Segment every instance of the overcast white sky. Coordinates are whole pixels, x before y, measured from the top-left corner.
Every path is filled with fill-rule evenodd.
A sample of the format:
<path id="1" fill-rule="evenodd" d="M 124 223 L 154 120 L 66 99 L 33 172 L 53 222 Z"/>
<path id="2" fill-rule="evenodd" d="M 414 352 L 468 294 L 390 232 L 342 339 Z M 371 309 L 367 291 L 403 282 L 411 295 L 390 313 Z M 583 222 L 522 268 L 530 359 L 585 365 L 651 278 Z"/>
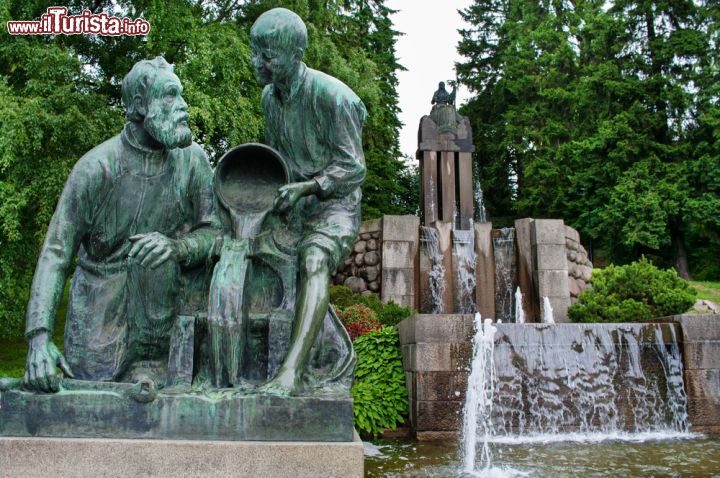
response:
<path id="1" fill-rule="evenodd" d="M 460 37 L 458 29 L 466 25 L 456 10 L 467 8 L 473 0 L 388 0 L 386 6 L 399 11 L 392 17 L 396 30 L 405 34 L 399 38 L 396 47 L 400 63 L 408 70 L 398 74 L 399 83 L 398 90 L 399 95 L 400 119 L 404 125 L 401 131 L 400 144 L 402 154 L 414 158 L 417 145 L 417 132 L 420 118 L 430 112 L 431 106 L 430 101 L 439 81 L 446 81 L 455 78 L 454 63 L 461 59 L 456 50 Z M 456 104 L 460 106 L 470 96 L 466 89 L 460 88 L 457 94 Z"/>

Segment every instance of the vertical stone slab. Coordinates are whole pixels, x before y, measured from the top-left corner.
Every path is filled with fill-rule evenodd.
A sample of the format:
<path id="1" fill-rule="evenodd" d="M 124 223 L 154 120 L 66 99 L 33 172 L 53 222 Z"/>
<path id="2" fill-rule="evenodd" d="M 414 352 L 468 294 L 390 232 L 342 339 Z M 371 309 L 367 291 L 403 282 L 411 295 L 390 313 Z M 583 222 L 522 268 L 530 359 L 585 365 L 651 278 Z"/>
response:
<path id="1" fill-rule="evenodd" d="M 471 228 L 474 212 L 472 176 L 472 157 L 470 152 L 458 152 L 458 169 L 456 173 L 458 176 L 459 189 L 458 193 L 459 197 L 460 213 L 460 228 L 466 230 Z"/>
<path id="2" fill-rule="evenodd" d="M 515 221 L 515 227 L 517 254 L 517 281 L 522 293 L 522 306 L 525 314 L 526 322 L 538 322 L 540 318 L 539 300 L 537 294 L 537 285 L 534 280 L 536 267 L 533 258 L 533 250 L 531 232 L 532 218 L 523 218 Z"/>
<path id="3" fill-rule="evenodd" d="M 421 181 L 420 182 L 421 187 L 422 211 L 424 224 L 431 224 L 438 220 L 439 206 L 438 201 L 439 179 L 437 176 L 437 157 L 438 153 L 435 151 L 422 151 L 422 156 L 420 160 Z"/>
<path id="4" fill-rule="evenodd" d="M 531 225 L 531 229 L 533 256 L 533 261 L 536 268 L 534 278 L 536 284 L 540 310 L 540 317 L 542 321 L 542 302 L 544 297 L 548 297 L 553 310 L 554 322 L 569 322 L 567 311 L 570 304 L 570 293 L 568 283 L 568 269 L 566 255 L 565 226 L 563 220 L 547 219 L 535 219 Z"/>
<path id="5" fill-rule="evenodd" d="M 386 302 L 393 301 L 402 306 L 418 309 L 418 295 L 417 279 L 420 219 L 412 215 L 394 216 L 387 215 L 383 217 L 381 255 L 381 301 Z"/>
<path id="6" fill-rule="evenodd" d="M 454 156 L 454 152 L 450 151 L 442 151 L 440 154 L 441 167 L 442 197 L 442 211 L 441 218 L 442 222 L 446 222 L 454 224 L 456 210 L 455 203 L 455 179 Z"/>
<path id="7" fill-rule="evenodd" d="M 495 273 L 494 258 L 491 235 L 492 223 L 474 224 L 476 261 L 476 302 L 478 311 L 482 317 L 491 318 L 495 318 Z"/>

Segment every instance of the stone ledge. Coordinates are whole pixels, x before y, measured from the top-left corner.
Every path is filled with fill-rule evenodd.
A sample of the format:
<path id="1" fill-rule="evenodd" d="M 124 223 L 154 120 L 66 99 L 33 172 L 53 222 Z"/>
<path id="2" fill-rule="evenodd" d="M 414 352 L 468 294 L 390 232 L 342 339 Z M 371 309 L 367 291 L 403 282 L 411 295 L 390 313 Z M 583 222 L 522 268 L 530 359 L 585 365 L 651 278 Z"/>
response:
<path id="1" fill-rule="evenodd" d="M 353 441 L 340 443 L 318 442 L 232 442 L 153 440 L 59 438 L 26 438 L 0 437 L 0 468 L 3 478 L 29 478 L 42 477 L 67 478 L 90 477 L 99 478 L 152 477 L 156 478 L 245 477 L 250 476 L 259 478 L 344 477 L 361 478 L 364 472 L 362 442 L 355 432 Z"/>
<path id="2" fill-rule="evenodd" d="M 463 344 L 459 343 L 419 343 L 402 346 L 404 368 L 407 371 L 419 372 L 426 371 L 465 371 L 470 361 L 472 354 L 472 343 Z"/>
<path id="3" fill-rule="evenodd" d="M 471 342 L 474 332 L 472 315 L 450 314 L 418 314 L 403 321 L 399 324 L 400 338 L 401 344 L 405 345 L 419 343 L 466 343 Z"/>
<path id="4" fill-rule="evenodd" d="M 353 435 L 352 397 L 279 397 L 260 395 L 247 395 L 224 391 L 208 394 L 194 392 L 171 394 L 160 391 L 155 399 L 143 404 L 131 398 L 132 384 L 88 382 L 63 379 L 61 391 L 55 394 L 34 394 L 19 390 L 11 390 L 0 393 L 0 436 L 31 437 L 139 439 L 259 441 L 314 441 L 351 442 Z"/>

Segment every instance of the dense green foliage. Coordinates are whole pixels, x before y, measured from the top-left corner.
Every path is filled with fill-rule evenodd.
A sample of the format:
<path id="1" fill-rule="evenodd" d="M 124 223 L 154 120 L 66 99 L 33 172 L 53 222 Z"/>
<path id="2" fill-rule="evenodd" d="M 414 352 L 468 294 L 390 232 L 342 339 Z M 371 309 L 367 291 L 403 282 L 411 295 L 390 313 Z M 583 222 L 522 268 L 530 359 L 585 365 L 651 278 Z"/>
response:
<path id="1" fill-rule="evenodd" d="M 684 313 L 694 304 L 696 292 L 688 282 L 680 278 L 673 269 L 662 270 L 657 268 L 644 257 L 642 259 L 624 266 L 611 265 L 605 268 L 594 270 L 591 280 L 592 288 L 585 291 L 579 296 L 579 302 L 571 306 L 568 311 L 570 319 L 577 322 L 628 322 L 648 320 L 654 318 Z"/>
<path id="2" fill-rule="evenodd" d="M 124 122 L 119 83 L 135 61 L 161 55 L 174 64 L 185 89 L 183 95 L 190 106 L 190 123 L 196 140 L 206 150 L 213 163 L 232 146 L 262 139 L 263 120 L 260 110 L 260 88 L 252 72 L 248 37 L 251 24 L 264 11 L 277 5 L 293 9 L 306 20 L 310 39 L 305 59 L 309 66 L 325 71 L 347 83 L 365 102 L 369 115 L 363 137 L 368 173 L 363 193 L 363 213 L 366 220 L 384 213 L 402 213 L 415 210 L 408 201 L 409 177 L 398 154 L 397 63 L 394 46 L 396 38 L 384 0 L 203 1 L 195 0 L 101 0 L 91 3 L 73 0 L 67 4 L 72 15 L 89 6 L 95 13 L 115 11 L 132 18 L 143 17 L 152 24 L 148 37 L 102 37 L 89 35 L 51 36 L 10 36 L 4 30 L 8 20 L 37 20 L 47 7 L 57 3 L 44 0 L 11 0 L 0 2 L 0 208 L 0 335 L 19 335 L 37 255 L 63 184 L 75 162 L 88 150 L 119 132 Z"/>
<path id="3" fill-rule="evenodd" d="M 408 393 L 406 388 L 398 330 L 393 327 L 383 327 L 382 329 L 370 332 L 358 338 L 353 344 L 358 357 L 353 388 L 355 426 L 359 431 L 376 436 L 386 429 L 395 429 L 398 423 L 403 423 L 408 411 Z"/>
<path id="4" fill-rule="evenodd" d="M 343 286 L 330 286 L 330 301 L 336 308 L 336 310 L 343 309 L 358 304 L 362 304 L 373 310 L 382 326 L 392 326 L 396 325 L 401 321 L 411 316 L 414 312 L 410 308 L 401 306 L 393 302 L 383 303 L 380 299 L 377 294 L 372 293 L 368 295 L 357 294 L 347 287 Z"/>
<path id="5" fill-rule="evenodd" d="M 459 78 L 476 94 L 461 111 L 472 119 L 479 173 L 490 217 L 562 217 L 609 259 L 625 261 L 644 253 L 674 267 L 686 278 L 690 270 L 698 278 L 720 277 L 720 144 L 719 71 L 720 51 L 720 3 L 703 0 L 584 0 L 572 1 L 540 0 L 477 0 L 461 14 L 472 26 L 463 32 L 459 51 L 469 59 L 458 66 Z"/>

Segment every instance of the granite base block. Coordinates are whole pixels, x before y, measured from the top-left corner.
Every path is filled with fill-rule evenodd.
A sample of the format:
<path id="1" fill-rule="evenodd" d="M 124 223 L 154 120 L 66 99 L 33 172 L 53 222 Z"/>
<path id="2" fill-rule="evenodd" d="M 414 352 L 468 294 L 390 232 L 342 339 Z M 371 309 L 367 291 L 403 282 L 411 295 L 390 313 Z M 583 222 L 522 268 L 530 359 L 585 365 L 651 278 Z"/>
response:
<path id="1" fill-rule="evenodd" d="M 351 442 L 353 438 L 353 402 L 351 397 L 324 396 L 312 397 L 279 397 L 255 394 L 246 395 L 234 392 L 168 394 L 161 390 L 152 401 L 142 403 L 128 396 L 131 390 L 129 384 L 86 383 L 88 385 L 72 390 L 65 389 L 55 394 L 35 394 L 15 389 L 0 392 L 0 436 L 31 437 L 129 438 L 138 439 L 200 440 L 311 441 Z"/>
<path id="2" fill-rule="evenodd" d="M 361 478 L 364 472 L 362 440 L 355 433 L 352 442 L 241 442 L 109 439 L 0 437 L 0 475 L 6 478 L 43 478 L 51 476 L 55 478 L 146 478 L 198 478 L 202 477 L 311 478 Z"/>

